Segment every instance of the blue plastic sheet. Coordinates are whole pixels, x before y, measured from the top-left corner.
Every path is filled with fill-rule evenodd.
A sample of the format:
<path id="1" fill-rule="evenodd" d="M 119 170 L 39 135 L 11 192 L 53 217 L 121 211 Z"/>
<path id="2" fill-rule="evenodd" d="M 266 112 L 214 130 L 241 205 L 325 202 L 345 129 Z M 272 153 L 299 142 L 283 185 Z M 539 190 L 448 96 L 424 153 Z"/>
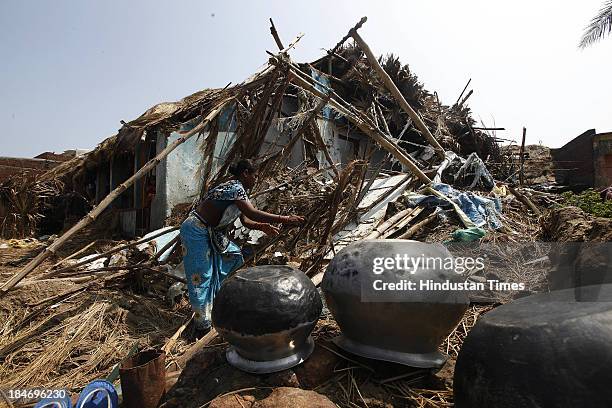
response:
<path id="1" fill-rule="evenodd" d="M 474 224 L 477 228 L 487 225 L 494 229 L 498 229 L 503 226 L 499 218 L 501 211 L 501 202 L 498 198 L 494 199 L 483 197 L 472 192 L 462 192 L 445 183 L 432 183 L 431 187 L 435 190 L 441 193 L 457 205 Z M 412 206 L 441 207 L 449 207 L 449 203 L 442 198 L 432 195 L 413 194 L 407 197 Z"/>

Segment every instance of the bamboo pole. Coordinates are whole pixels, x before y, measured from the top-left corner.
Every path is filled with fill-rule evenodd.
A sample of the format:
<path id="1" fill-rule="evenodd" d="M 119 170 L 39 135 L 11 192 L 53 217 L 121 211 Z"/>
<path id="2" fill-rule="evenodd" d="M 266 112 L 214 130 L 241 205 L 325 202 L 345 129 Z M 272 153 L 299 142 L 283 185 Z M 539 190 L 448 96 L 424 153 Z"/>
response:
<path id="1" fill-rule="evenodd" d="M 376 239 L 382 235 L 390 228 L 399 221 L 408 215 L 416 210 L 415 208 L 408 208 L 401 211 L 394 215 L 386 221 L 380 225 L 374 228 L 374 229 L 369 235 L 364 238 L 366 239 Z"/>
<path id="2" fill-rule="evenodd" d="M 405 99 L 393 81 L 380 65 L 373 53 L 365 41 L 360 36 L 355 29 L 351 29 L 350 34 L 364 52 L 372 68 L 376 71 L 380 78 L 404 111 L 408 114 L 418 128 L 434 148 L 439 158 L 445 159 L 444 150 L 426 126 L 420 117 L 412 108 Z"/>
<path id="3" fill-rule="evenodd" d="M 163 255 L 165 253 L 169 250 L 170 250 L 169 256 L 170 256 L 174 247 L 176 243 L 180 241 L 181 238 L 180 233 L 160 249 L 158 249 L 156 254 L 153 259 L 155 260 L 153 261 L 158 261 Z"/>
<path id="4" fill-rule="evenodd" d="M 285 48 L 280 38 L 273 21 L 272 18 L 269 18 L 270 24 L 271 24 L 270 29 L 272 35 L 276 43 L 279 50 L 283 50 Z"/>
<path id="5" fill-rule="evenodd" d="M 532 211 L 538 216 L 542 215 L 542 213 L 540 209 L 526 196 L 521 193 L 516 189 L 509 185 L 507 185 L 509 191 L 522 203 Z"/>
<path id="6" fill-rule="evenodd" d="M 471 82 L 471 78 L 470 77 L 462 91 L 457 99 L 457 100 L 454 105 L 459 105 L 459 101 L 460 101 L 463 95 L 467 89 L 467 88 Z"/>
<path id="7" fill-rule="evenodd" d="M 405 226 L 411 222 L 423 211 L 424 207 L 416 207 L 414 211 L 410 213 L 400 221 L 391 226 L 382 234 L 381 239 L 385 239 L 396 233 L 398 231 L 405 227 Z"/>
<path id="8" fill-rule="evenodd" d="M 339 172 L 336 167 L 327 147 L 322 137 L 318 124 L 314 118 L 313 123 L 313 132 L 318 143 L 327 161 L 330 165 L 337 178 L 339 177 Z"/>
<path id="9" fill-rule="evenodd" d="M 176 226 L 166 230 L 161 231 L 146 238 L 141 239 L 130 243 L 117 246 L 103 253 L 101 253 L 90 258 L 79 262 L 73 265 L 68 266 L 60 269 L 49 271 L 49 273 L 45 274 L 44 278 L 63 272 L 75 269 L 87 264 L 91 263 L 96 260 L 103 258 L 129 248 L 149 242 L 158 237 L 169 233 L 175 231 L 181 227 Z"/>
<path id="10" fill-rule="evenodd" d="M 463 105 L 467 100 L 473 93 L 473 90 L 470 90 L 466 96 L 461 100 L 457 106 L 459 107 L 463 106 Z"/>
<path id="11" fill-rule="evenodd" d="M 358 127 L 362 131 L 373 139 L 402 163 L 408 167 L 412 173 L 416 176 L 425 184 L 430 184 L 431 181 L 403 151 L 397 144 L 390 140 L 379 130 L 375 128 L 356 115 L 347 110 L 344 106 L 336 102 L 334 98 L 329 98 L 328 103 L 330 105 Z M 290 75 L 291 81 L 297 85 L 322 99 L 330 97 L 316 88 L 291 70 Z"/>
<path id="12" fill-rule="evenodd" d="M 141 169 L 120 185 L 108 195 L 88 214 L 59 238 L 50 245 L 3 285 L 0 289 L 1 293 L 6 293 L 44 261 L 47 258 L 76 233 L 97 219 L 100 214 L 122 193 L 129 187 L 155 167 L 170 153 L 192 136 L 202 131 L 208 124 L 222 109 L 233 97 L 224 100 L 214 109 L 207 115 L 201 123 L 169 145 L 154 158 L 144 165 Z"/>
<path id="13" fill-rule="evenodd" d="M 525 151 L 526 131 L 526 127 L 523 127 L 522 140 L 520 151 L 520 166 L 519 179 L 519 183 L 522 187 L 524 183 L 525 182 L 524 177 L 524 171 Z"/>
<path id="14" fill-rule="evenodd" d="M 397 238 L 398 239 L 408 239 L 410 238 L 420 230 L 429 224 L 436 219 L 438 214 L 434 211 L 434 212 L 424 219 L 411 227 L 402 235 Z"/>

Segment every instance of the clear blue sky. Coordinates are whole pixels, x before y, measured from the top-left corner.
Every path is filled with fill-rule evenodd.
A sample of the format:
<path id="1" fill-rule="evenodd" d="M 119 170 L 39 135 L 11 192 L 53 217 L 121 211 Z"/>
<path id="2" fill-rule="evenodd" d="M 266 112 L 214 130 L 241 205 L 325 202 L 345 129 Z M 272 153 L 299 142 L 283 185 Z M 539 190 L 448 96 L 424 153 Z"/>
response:
<path id="1" fill-rule="evenodd" d="M 118 130 L 121 120 L 132 120 L 157 102 L 176 100 L 205 87 L 218 87 L 244 79 L 267 60 L 266 50 L 276 50 L 269 32 L 268 17 L 272 17 L 286 44 L 300 31 L 306 34 L 292 55 L 297 60 L 312 60 L 336 43 L 361 16 L 369 16 L 361 34 L 377 54 L 393 52 L 411 66 L 429 91 L 438 91 L 443 103 L 452 103 L 470 76 L 474 93 L 468 104 L 487 125 L 505 126 L 509 131 L 497 133 L 500 137 L 519 139 L 522 126 L 528 127 L 528 142 L 559 146 L 588 128 L 612 132 L 612 36 L 582 52 L 576 46 L 583 28 L 602 4 L 603 0 L 563 2 L 549 0 L 487 1 L 425 0 L 376 2 L 372 1 L 234 1 L 212 2 L 199 1 L 37 0 L 2 0 L 0 7 L 0 119 L 2 123 L 0 156 L 32 156 L 41 152 L 92 147 Z"/>

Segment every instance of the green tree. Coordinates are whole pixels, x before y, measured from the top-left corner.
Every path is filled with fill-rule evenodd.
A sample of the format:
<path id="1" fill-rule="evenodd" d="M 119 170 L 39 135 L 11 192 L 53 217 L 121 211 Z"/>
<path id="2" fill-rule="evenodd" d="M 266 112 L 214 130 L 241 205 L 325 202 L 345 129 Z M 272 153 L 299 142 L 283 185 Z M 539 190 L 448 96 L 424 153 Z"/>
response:
<path id="1" fill-rule="evenodd" d="M 584 48 L 603 38 L 612 31 L 612 0 L 607 0 L 597 15 L 593 18 L 588 26 L 587 26 L 579 44 L 579 48 Z"/>

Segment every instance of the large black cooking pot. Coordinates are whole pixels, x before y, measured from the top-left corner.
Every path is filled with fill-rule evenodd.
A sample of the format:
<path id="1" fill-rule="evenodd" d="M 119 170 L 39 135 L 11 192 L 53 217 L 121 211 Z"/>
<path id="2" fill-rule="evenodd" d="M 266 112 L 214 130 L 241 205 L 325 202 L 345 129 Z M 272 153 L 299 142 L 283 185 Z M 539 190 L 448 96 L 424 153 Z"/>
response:
<path id="1" fill-rule="evenodd" d="M 310 335 L 322 311 L 322 301 L 312 281 L 300 270 L 288 266 L 266 265 L 240 270 L 225 280 L 214 300 L 212 315 L 213 326 L 230 345 L 227 354 L 228 362 L 241 370 L 253 373 L 267 373 L 281 371 L 301 363 L 313 352 L 314 344 Z"/>
<path id="2" fill-rule="evenodd" d="M 612 292 L 612 284 L 587 286 L 529 296 L 498 307 L 480 318 L 463 343 L 454 371 L 454 390 L 455 406 L 459 408 L 512 408 L 529 407 L 574 408 L 578 407 L 607 408 L 612 406 Z"/>
<path id="3" fill-rule="evenodd" d="M 438 283 L 462 283 L 465 279 L 454 271 L 434 266 L 430 268 L 418 268 L 414 265 L 408 269 L 404 264 L 380 271 L 381 258 L 386 259 L 399 257 L 421 257 L 447 259 L 452 256 L 443 245 L 404 240 L 364 240 L 352 244 L 338 252 L 328 266 L 321 284 L 327 304 L 342 331 L 342 336 L 334 340 L 338 346 L 360 356 L 403 364 L 415 367 L 440 367 L 446 360 L 447 356 L 438 351 L 438 347 L 461 319 L 469 304 L 467 293 L 463 291 L 449 290 L 420 289 L 421 282 Z M 375 290 L 381 287 L 381 281 L 391 283 L 414 282 L 417 290 Z"/>

